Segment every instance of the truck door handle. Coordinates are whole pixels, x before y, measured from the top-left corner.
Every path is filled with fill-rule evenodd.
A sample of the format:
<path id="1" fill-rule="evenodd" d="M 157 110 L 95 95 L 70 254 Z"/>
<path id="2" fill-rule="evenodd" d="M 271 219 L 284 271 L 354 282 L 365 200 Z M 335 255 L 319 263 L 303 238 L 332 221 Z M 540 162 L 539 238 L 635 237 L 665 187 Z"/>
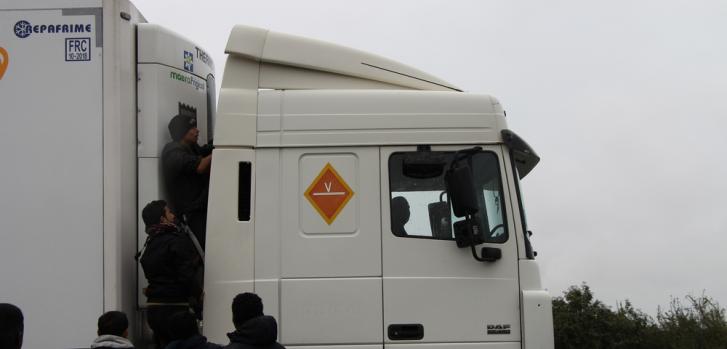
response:
<path id="1" fill-rule="evenodd" d="M 421 340 L 424 335 L 424 330 L 422 324 L 393 324 L 388 326 L 388 335 L 389 339 L 394 340 Z"/>

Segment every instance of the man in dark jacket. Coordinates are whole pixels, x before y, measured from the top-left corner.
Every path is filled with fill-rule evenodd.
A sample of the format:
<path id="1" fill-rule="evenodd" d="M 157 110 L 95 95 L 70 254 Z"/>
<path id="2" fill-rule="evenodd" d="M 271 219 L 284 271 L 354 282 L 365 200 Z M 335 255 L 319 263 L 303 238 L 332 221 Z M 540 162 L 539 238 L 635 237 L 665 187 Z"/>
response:
<path id="1" fill-rule="evenodd" d="M 109 311 L 100 316 L 98 320 L 98 328 L 97 332 L 98 336 L 91 345 L 91 349 L 109 349 L 134 348 L 133 344 L 128 339 L 128 320 L 125 313 L 117 311 Z"/>
<path id="2" fill-rule="evenodd" d="M 196 119 L 190 116 L 180 114 L 172 118 L 168 126 L 173 141 L 164 146 L 161 157 L 164 185 L 172 207 L 176 213 L 185 217 L 186 222 L 194 233 L 201 246 L 205 247 L 206 217 L 210 166 L 212 147 L 207 145 L 203 147 L 198 146 L 199 131 L 197 127 Z"/>
<path id="3" fill-rule="evenodd" d="M 274 318 L 263 314 L 263 305 L 261 299 L 255 293 L 243 293 L 237 295 L 234 299 L 232 305 L 233 321 L 236 331 L 227 334 L 231 343 L 224 349 L 285 349 L 282 345 L 277 342 L 277 324 Z"/>
<path id="4" fill-rule="evenodd" d="M 155 340 L 159 348 L 163 348 L 169 341 L 168 320 L 174 313 L 181 311 L 187 311 L 192 308 L 197 310 L 201 309 L 202 288 L 199 275 L 202 266 L 200 257 L 188 236 L 180 232 L 175 224 L 175 216 L 163 200 L 149 202 L 142 211 L 142 217 L 146 226 L 146 231 L 148 235 L 140 261 L 149 286 L 143 291 L 147 297 L 148 308 L 147 312 L 149 326 L 154 332 Z"/>
<path id="5" fill-rule="evenodd" d="M 169 331 L 172 340 L 165 349 L 222 349 L 222 346 L 217 344 L 208 342 L 206 337 L 200 335 L 196 317 L 191 313 L 187 311 L 184 311 L 173 314 L 169 321 Z"/>

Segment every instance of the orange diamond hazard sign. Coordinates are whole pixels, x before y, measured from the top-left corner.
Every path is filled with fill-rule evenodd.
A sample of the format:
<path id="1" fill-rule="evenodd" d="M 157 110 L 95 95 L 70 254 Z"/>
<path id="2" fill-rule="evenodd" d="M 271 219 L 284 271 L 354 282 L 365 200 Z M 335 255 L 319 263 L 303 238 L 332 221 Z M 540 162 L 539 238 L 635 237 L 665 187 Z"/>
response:
<path id="1" fill-rule="evenodd" d="M 353 190 L 351 189 L 331 165 L 332 164 L 328 163 L 326 165 L 305 192 L 305 196 L 312 205 L 325 221 L 329 225 L 333 223 L 338 215 L 343 209 L 354 194 Z"/>

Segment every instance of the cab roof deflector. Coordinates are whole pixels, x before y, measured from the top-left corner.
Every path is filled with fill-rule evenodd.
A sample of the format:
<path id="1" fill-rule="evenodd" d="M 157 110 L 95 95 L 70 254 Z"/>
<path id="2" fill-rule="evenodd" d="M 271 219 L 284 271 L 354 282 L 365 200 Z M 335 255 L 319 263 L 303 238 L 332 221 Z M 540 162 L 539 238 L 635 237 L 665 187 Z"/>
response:
<path id="1" fill-rule="evenodd" d="M 540 161 L 540 158 L 530 145 L 527 142 L 514 132 L 505 128 L 501 133 L 504 144 L 510 148 L 512 157 L 520 179 L 524 178 Z"/>
<path id="2" fill-rule="evenodd" d="M 225 52 L 231 55 L 241 56 L 255 61 L 306 70 L 323 72 L 399 86 L 412 89 L 423 90 L 460 91 L 462 90 L 445 81 L 409 66 L 386 58 L 354 49 L 322 41 L 287 34 L 279 33 L 259 28 L 241 25 L 235 25 L 230 35 Z"/>

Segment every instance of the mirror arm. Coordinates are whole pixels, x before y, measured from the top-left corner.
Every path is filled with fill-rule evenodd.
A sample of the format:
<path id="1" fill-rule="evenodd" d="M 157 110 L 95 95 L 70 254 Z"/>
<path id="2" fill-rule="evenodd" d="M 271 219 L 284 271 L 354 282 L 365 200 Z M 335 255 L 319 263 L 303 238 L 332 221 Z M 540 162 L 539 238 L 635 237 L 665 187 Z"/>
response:
<path id="1" fill-rule="evenodd" d="M 469 246 L 471 247 L 472 256 L 478 261 L 481 262 L 485 262 L 486 260 L 482 258 L 477 255 L 476 249 L 474 245 Z"/>
<path id="2" fill-rule="evenodd" d="M 469 229 L 470 242 L 471 242 L 470 246 L 472 255 L 477 261 L 481 262 L 485 262 L 485 259 L 484 259 L 477 255 L 476 248 L 475 249 L 476 242 L 473 229 Z M 472 215 L 468 215 L 465 219 L 471 222 L 474 221 L 474 217 Z"/>
<path id="3" fill-rule="evenodd" d="M 470 247 L 472 255 L 474 259 L 480 262 L 495 262 L 501 258 L 501 250 L 498 248 L 492 248 L 484 247 L 482 250 L 482 256 L 479 256 L 476 251 L 476 242 L 474 232 L 472 229 L 469 229 Z M 475 218 L 471 215 L 467 215 L 464 220 L 470 221 Z"/>
<path id="4" fill-rule="evenodd" d="M 478 146 L 475 147 L 466 149 L 464 149 L 456 151 L 454 155 L 452 160 L 448 165 L 448 166 L 447 170 L 451 169 L 456 162 L 460 161 L 469 157 L 471 157 L 476 153 L 482 150 L 482 147 Z"/>

